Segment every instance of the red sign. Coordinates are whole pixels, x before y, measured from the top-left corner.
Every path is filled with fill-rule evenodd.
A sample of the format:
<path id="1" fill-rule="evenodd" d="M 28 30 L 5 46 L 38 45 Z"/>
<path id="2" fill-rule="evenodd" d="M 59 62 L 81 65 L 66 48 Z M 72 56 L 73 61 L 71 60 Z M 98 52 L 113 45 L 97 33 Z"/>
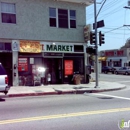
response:
<path id="1" fill-rule="evenodd" d="M 72 75 L 73 73 L 73 60 L 66 60 L 64 61 L 65 69 L 65 75 Z"/>
<path id="2" fill-rule="evenodd" d="M 123 56 L 124 52 L 123 50 L 119 50 L 118 52 L 117 50 L 117 56 Z"/>
<path id="3" fill-rule="evenodd" d="M 28 59 L 26 58 L 18 58 L 18 71 L 28 71 Z"/>
<path id="4" fill-rule="evenodd" d="M 105 56 L 114 56 L 114 51 L 106 51 L 105 54 Z"/>

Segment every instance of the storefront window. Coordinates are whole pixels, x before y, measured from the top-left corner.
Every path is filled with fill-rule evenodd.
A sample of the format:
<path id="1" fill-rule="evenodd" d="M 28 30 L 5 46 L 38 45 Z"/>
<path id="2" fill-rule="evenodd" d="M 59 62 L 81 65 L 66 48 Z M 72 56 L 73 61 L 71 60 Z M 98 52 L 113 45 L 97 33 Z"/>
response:
<path id="1" fill-rule="evenodd" d="M 83 58 L 78 59 L 80 58 L 76 59 L 74 59 L 74 72 L 79 72 L 80 74 L 84 74 L 84 67 Z"/>
<path id="2" fill-rule="evenodd" d="M 38 67 L 42 67 L 42 59 L 38 57 L 36 58 L 34 58 L 34 64 L 30 64 L 30 60 L 28 59 L 31 59 L 26 57 L 22 58 L 24 57 L 19 57 L 18 67 L 19 73 L 19 85 L 26 86 L 30 86 L 34 85 L 34 82 L 33 81 L 36 74 L 37 76 L 37 72 L 35 75 L 35 69 L 36 71 Z"/>
<path id="3" fill-rule="evenodd" d="M 121 62 L 119 61 L 113 61 L 113 66 L 116 67 L 121 67 Z"/>

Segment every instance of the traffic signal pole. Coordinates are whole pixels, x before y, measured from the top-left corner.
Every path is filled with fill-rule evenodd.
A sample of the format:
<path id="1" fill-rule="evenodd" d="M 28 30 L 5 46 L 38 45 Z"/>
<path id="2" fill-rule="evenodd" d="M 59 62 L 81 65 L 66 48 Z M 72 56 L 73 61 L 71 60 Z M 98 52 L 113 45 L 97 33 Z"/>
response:
<path id="1" fill-rule="evenodd" d="M 98 49 L 97 36 L 97 17 L 96 4 L 96 0 L 94 0 L 94 13 L 95 27 L 95 47 L 96 51 L 95 58 L 95 63 L 96 71 L 95 75 L 96 77 L 96 81 L 95 88 L 97 88 L 99 84 L 98 79 Z"/>

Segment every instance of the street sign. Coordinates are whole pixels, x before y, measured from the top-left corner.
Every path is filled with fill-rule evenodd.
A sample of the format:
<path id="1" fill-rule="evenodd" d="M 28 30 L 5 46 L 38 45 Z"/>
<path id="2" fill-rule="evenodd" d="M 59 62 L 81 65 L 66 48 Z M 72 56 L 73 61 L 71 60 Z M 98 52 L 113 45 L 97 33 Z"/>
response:
<path id="1" fill-rule="evenodd" d="M 98 21 L 97 24 L 97 28 L 98 28 L 106 26 L 104 24 L 104 20 L 100 20 L 102 21 Z M 93 29 L 95 29 L 95 23 L 93 23 Z"/>

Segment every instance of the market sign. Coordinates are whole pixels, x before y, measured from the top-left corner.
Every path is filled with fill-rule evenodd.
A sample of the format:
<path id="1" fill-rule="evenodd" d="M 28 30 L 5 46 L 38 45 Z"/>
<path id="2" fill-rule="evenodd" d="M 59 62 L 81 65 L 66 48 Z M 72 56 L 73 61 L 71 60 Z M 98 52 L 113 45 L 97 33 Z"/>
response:
<path id="1" fill-rule="evenodd" d="M 64 68 L 65 72 L 65 76 L 72 75 L 73 73 L 73 60 L 66 60 L 65 59 L 64 64 L 65 70 Z"/>
<path id="2" fill-rule="evenodd" d="M 29 53 L 41 53 L 41 47 L 40 42 L 36 41 L 20 41 L 20 52 Z"/>
<path id="3" fill-rule="evenodd" d="M 28 71 L 28 59 L 26 58 L 18 58 L 18 71 Z"/>
<path id="4" fill-rule="evenodd" d="M 49 52 L 74 52 L 74 46 L 72 45 L 60 45 L 58 44 L 54 45 L 50 44 L 46 44 L 45 46 L 44 44 L 44 51 Z"/>

